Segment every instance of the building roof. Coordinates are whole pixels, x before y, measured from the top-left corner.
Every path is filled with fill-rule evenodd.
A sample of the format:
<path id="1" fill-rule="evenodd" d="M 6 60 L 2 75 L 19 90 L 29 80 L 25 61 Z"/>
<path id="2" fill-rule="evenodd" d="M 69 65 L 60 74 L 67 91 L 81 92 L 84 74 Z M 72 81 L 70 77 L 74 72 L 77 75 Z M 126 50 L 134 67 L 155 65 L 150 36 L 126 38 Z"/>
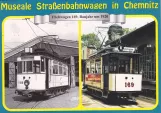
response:
<path id="1" fill-rule="evenodd" d="M 32 47 L 33 49 L 33 50 L 37 48 L 44 48 L 49 52 L 53 52 L 53 51 L 55 52 L 62 57 L 66 57 L 78 55 L 78 41 L 75 41 L 63 39 L 57 39 L 50 35 L 51 36 L 40 36 L 33 39 L 18 46 L 14 48 L 9 51 L 5 52 L 5 60 L 10 61 L 15 61 L 15 57 L 16 58 L 21 55 L 20 54 L 24 52 L 24 48 L 28 47 Z"/>
<path id="2" fill-rule="evenodd" d="M 155 22 L 153 22 L 155 21 L 151 22 L 131 32 L 121 37 L 121 38 L 114 41 L 110 42 L 110 45 L 117 45 L 121 39 L 121 43 L 125 44 L 125 46 L 131 46 L 136 47 L 144 44 L 151 43 L 156 43 L 154 42 L 155 40 Z"/>

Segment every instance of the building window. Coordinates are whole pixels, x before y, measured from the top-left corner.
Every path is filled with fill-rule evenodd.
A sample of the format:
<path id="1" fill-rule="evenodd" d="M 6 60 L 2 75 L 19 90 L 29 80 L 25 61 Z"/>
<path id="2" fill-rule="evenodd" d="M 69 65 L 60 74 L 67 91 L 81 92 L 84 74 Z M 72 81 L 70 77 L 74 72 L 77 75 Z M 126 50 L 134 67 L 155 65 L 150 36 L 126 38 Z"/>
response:
<path id="1" fill-rule="evenodd" d="M 140 48 L 139 51 L 141 54 L 140 59 L 139 57 L 140 64 L 139 68 L 141 73 L 142 73 L 143 77 L 143 80 L 149 81 L 148 80 L 152 81 L 151 80 L 155 81 L 156 79 L 155 63 L 155 47 L 151 46 L 144 46 L 144 48 Z"/>

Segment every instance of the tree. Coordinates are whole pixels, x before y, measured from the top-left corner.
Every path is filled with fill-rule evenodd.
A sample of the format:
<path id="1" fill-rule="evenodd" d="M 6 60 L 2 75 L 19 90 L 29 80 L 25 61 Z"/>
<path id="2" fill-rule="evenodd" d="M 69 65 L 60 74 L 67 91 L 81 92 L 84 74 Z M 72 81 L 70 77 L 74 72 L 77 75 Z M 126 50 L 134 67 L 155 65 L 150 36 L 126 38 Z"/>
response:
<path id="1" fill-rule="evenodd" d="M 101 42 L 99 38 L 93 33 L 88 33 L 90 34 L 83 34 L 82 37 L 82 47 L 86 46 L 88 47 L 91 46 L 89 47 L 93 46 L 91 47 L 99 48 L 101 44 Z"/>
<path id="2" fill-rule="evenodd" d="M 131 28 L 133 29 L 127 28 L 123 28 L 123 31 L 124 35 L 125 35 L 135 30 L 137 29 L 135 28 Z"/>
<path id="3" fill-rule="evenodd" d="M 114 24 L 110 26 L 108 32 L 109 41 L 108 39 L 105 43 L 105 46 L 108 45 L 113 41 L 118 39 L 122 36 L 127 34 L 135 30 L 136 28 L 131 29 L 129 28 L 122 28 L 122 26 L 115 24 Z"/>
<path id="4" fill-rule="evenodd" d="M 123 30 L 121 26 L 116 24 L 114 24 L 110 26 L 108 32 L 108 36 L 110 41 L 114 41 L 114 40 L 118 39 L 119 36 L 123 35 Z"/>

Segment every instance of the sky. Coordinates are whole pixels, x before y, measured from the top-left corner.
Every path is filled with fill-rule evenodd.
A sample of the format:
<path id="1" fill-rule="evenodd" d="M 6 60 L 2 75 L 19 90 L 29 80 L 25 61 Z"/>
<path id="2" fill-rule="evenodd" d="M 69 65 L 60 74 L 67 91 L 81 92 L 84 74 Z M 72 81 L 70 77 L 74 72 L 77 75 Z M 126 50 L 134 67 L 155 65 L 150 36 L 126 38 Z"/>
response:
<path id="1" fill-rule="evenodd" d="M 38 25 L 41 29 L 40 29 L 35 25 L 33 23 L 32 24 L 33 20 L 32 18 L 31 20 L 32 22 L 21 19 L 7 19 L 4 26 L 4 35 L 5 47 L 5 51 L 7 51 L 19 45 L 36 37 L 37 36 L 43 36 L 48 34 L 53 35 L 59 35 L 59 38 L 62 39 L 74 40 L 78 40 L 78 25 L 77 21 L 58 21 L 57 24 L 48 24 L 50 23 Z M 97 34 L 98 32 L 96 28 L 99 26 L 106 27 L 108 28 L 112 23 L 106 24 L 102 24 L 102 22 L 100 21 L 83 21 L 82 24 L 82 34 L 94 33 Z M 138 28 L 154 20 L 151 18 L 127 18 L 126 21 L 126 23 L 121 25 L 124 28 Z M 109 29 L 104 29 L 104 31 L 101 31 L 102 35 L 105 36 L 107 35 L 107 30 Z M 97 35 L 101 38 L 101 35 Z M 44 31 L 41 30 L 42 28 Z M 31 29 L 30 27 L 31 25 Z M 45 33 L 46 31 L 47 33 Z"/>
<path id="2" fill-rule="evenodd" d="M 32 24 L 33 20 L 32 18 L 31 20 L 32 22 L 24 20 L 20 19 L 10 19 L 6 21 L 4 27 L 4 35 L 5 47 L 5 51 L 7 51 L 21 44 L 34 38 L 38 36 L 43 36 L 48 34 L 53 35 L 58 35 L 60 39 L 77 40 L 78 40 L 78 23 L 75 21 L 60 21 L 56 23 L 58 24 L 44 24 L 38 25 L 41 29 L 40 29 L 35 25 L 33 23 Z M 42 29 L 44 30 L 42 32 L 41 28 Z M 30 27 L 31 25 L 31 29 Z M 48 33 L 45 33 L 46 32 Z"/>
<path id="3" fill-rule="evenodd" d="M 113 23 L 104 24 L 103 25 L 101 21 L 86 21 L 82 22 L 82 34 L 86 34 L 93 33 L 98 34 L 98 36 L 100 39 L 101 41 L 103 36 L 104 39 L 105 35 L 107 37 L 106 41 L 108 38 L 107 34 L 108 28 L 109 26 L 113 24 Z M 146 17 L 148 18 L 138 18 L 134 17 L 136 18 L 126 18 L 126 23 L 124 24 L 117 23 L 123 27 L 121 28 L 128 28 L 132 29 L 135 28 L 139 28 L 147 24 L 148 23 L 152 22 L 153 21 L 155 20 L 152 18 Z M 101 26 L 102 27 L 107 27 L 103 29 L 99 28 L 99 29 L 97 28 Z M 97 33 L 99 32 L 97 31 L 100 31 L 101 35 Z M 102 34 L 102 38 L 101 36 Z"/>

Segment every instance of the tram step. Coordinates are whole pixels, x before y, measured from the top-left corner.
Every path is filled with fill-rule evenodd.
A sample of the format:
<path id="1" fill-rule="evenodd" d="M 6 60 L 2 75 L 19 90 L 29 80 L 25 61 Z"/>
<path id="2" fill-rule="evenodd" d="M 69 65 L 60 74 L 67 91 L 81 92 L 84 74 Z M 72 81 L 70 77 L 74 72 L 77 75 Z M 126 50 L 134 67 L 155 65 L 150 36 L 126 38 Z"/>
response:
<path id="1" fill-rule="evenodd" d="M 104 98 L 108 98 L 108 96 L 101 96 Z"/>

